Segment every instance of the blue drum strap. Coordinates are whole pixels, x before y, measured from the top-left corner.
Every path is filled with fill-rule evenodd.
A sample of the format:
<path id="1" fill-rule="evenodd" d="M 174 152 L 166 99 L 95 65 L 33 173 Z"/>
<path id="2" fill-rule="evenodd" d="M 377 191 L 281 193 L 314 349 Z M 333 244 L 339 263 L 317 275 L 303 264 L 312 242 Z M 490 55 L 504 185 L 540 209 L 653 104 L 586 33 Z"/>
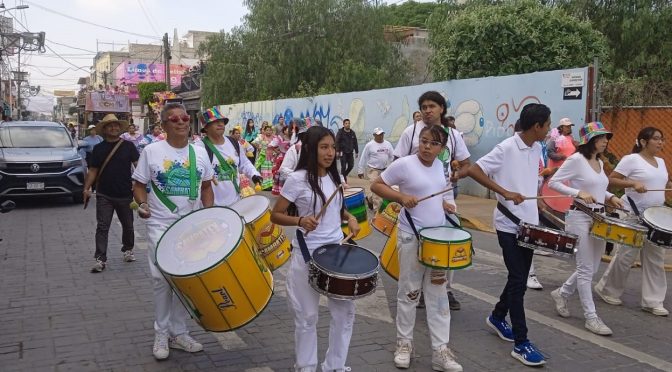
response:
<path id="1" fill-rule="evenodd" d="M 296 235 L 300 250 L 305 262 L 306 263 L 307 263 L 311 260 L 311 256 L 306 244 L 303 233 L 300 229 L 296 229 Z"/>
<path id="2" fill-rule="evenodd" d="M 640 216 L 640 213 L 636 205 L 632 199 L 628 196 L 627 195 L 627 199 L 631 207 L 633 212 L 634 212 L 636 216 Z"/>

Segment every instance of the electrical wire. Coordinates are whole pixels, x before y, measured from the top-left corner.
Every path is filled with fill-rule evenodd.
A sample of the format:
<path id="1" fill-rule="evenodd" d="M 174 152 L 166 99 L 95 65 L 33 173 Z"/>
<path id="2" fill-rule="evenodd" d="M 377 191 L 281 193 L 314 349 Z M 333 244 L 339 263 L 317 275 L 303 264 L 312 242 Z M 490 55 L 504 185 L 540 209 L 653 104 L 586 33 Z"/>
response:
<path id="1" fill-rule="evenodd" d="M 140 7 L 144 15 L 150 26 L 157 36 L 160 34 L 157 30 L 149 15 L 144 6 L 142 2 L 142 0 L 137 0 L 138 4 Z"/>

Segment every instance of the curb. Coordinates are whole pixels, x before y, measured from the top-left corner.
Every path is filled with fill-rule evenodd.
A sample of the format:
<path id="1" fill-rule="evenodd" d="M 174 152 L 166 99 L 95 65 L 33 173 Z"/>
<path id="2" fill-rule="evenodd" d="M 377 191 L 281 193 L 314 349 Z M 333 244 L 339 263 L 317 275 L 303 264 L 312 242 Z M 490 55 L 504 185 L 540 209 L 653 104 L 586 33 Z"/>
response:
<path id="1" fill-rule="evenodd" d="M 490 233 L 496 233 L 495 229 L 488 226 L 477 219 L 468 216 L 460 215 L 461 220 L 463 227 Z"/>

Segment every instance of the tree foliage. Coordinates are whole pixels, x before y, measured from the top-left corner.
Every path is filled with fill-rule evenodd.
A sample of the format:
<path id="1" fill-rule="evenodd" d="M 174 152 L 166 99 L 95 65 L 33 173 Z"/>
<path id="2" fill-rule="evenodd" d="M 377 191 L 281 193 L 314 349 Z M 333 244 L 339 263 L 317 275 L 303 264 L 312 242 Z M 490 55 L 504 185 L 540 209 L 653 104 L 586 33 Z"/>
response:
<path id="1" fill-rule="evenodd" d="M 385 5 L 381 6 L 382 15 L 386 25 L 409 26 L 414 27 L 427 28 L 427 22 L 430 16 L 440 5 L 434 2 L 426 2 L 420 3 L 411 0 L 398 4 Z"/>
<path id="2" fill-rule="evenodd" d="M 560 9 L 547 7 L 534 0 L 515 0 L 499 2 L 475 1 L 460 7 L 447 7 L 433 14 L 430 20 L 430 43 L 434 52 L 429 64 L 436 79 L 455 79 L 516 74 L 576 67 L 590 64 L 595 57 L 604 58 L 607 54 L 606 42 L 602 35 L 592 29 L 590 23 L 576 19 Z"/>
<path id="3" fill-rule="evenodd" d="M 156 92 L 167 91 L 167 85 L 163 82 L 140 82 L 137 87 L 140 101 L 143 104 L 147 104 L 153 97 L 153 93 Z"/>
<path id="4" fill-rule="evenodd" d="M 202 84 L 204 104 L 208 106 L 230 102 L 248 101 L 390 87 L 408 83 L 407 64 L 396 48 L 383 39 L 383 23 L 379 10 L 368 2 L 359 0 L 315 0 L 307 1 L 285 0 L 247 0 L 243 3 L 250 9 L 242 25 L 229 33 L 223 32 L 211 38 L 201 46 L 200 53 L 209 57 Z"/>

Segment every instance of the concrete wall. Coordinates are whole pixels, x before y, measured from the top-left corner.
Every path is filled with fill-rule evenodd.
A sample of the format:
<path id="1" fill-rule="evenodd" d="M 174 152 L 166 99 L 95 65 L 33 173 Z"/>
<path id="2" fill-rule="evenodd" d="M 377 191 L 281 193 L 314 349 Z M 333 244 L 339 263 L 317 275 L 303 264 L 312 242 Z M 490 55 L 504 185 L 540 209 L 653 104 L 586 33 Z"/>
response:
<path id="1" fill-rule="evenodd" d="M 258 126 L 262 120 L 277 122 L 278 117 L 284 116 L 288 122 L 293 116 L 320 118 L 324 126 L 335 132 L 342 126 L 343 119 L 349 118 L 356 133 L 361 147 L 370 139 L 374 127 L 382 127 L 386 132 L 386 138 L 395 145 L 401 133 L 411 122 L 413 112 L 418 110 L 417 98 L 426 91 L 433 90 L 441 92 L 449 102 L 449 115 L 455 116 L 458 129 L 462 132 L 471 153 L 472 163 L 488 152 L 500 141 L 512 135 L 514 122 L 519 118 L 519 112 L 526 103 L 542 102 L 551 108 L 554 124 L 562 117 L 568 117 L 576 123 L 585 123 L 588 68 L 580 68 L 518 75 L 438 82 L 427 84 L 387 89 L 345 93 L 302 98 L 227 104 L 218 107 L 230 118 L 232 124 L 244 123 L 248 118 L 254 119 Z M 562 73 L 584 74 L 583 95 L 581 99 L 563 100 Z M 488 195 L 487 191 L 470 180 L 464 180 L 461 192 L 483 197 Z"/>

